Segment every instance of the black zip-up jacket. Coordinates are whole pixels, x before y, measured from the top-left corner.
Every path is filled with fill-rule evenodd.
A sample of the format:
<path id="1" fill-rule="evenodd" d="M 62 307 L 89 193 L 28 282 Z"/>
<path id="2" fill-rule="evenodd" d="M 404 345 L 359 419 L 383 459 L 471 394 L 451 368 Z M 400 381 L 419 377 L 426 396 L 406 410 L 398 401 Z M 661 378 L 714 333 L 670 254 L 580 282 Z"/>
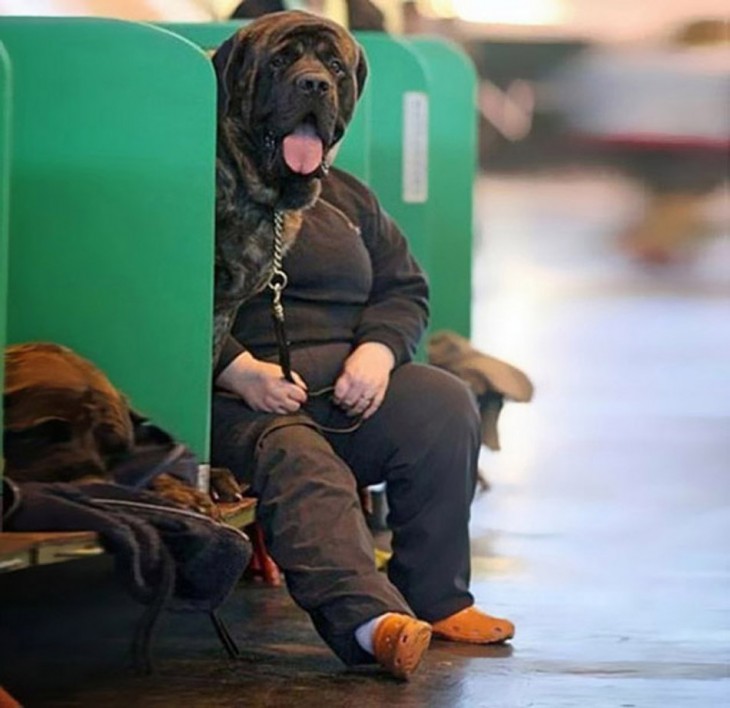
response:
<path id="1" fill-rule="evenodd" d="M 405 238 L 393 220 L 384 212 L 373 192 L 354 177 L 334 168 L 323 181 L 321 197 L 305 214 L 301 231 L 282 263 L 289 280 L 283 296 L 287 333 L 292 349 L 334 343 L 347 343 L 354 347 L 368 341 L 384 343 L 393 351 L 397 366 L 411 359 L 426 328 L 428 317 L 428 285 L 424 273 L 410 252 Z M 242 352 L 248 350 L 257 358 L 271 359 L 277 351 L 271 315 L 271 294 L 268 288 L 241 306 L 215 372 L 216 376 Z"/>

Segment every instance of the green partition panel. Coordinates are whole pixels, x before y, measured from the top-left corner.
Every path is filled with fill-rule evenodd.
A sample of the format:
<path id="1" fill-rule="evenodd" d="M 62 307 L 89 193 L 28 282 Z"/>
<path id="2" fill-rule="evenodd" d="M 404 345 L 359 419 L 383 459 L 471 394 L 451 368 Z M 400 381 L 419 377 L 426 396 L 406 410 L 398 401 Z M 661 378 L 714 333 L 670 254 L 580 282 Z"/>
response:
<path id="1" fill-rule="evenodd" d="M 231 21 L 188 23 L 162 23 L 158 25 L 189 40 L 207 52 L 213 52 L 224 41 L 248 22 L 239 20 L 229 20 Z"/>
<path id="2" fill-rule="evenodd" d="M 6 333 L 7 285 L 7 274 L 8 252 L 7 248 L 9 215 L 9 166 L 10 132 L 12 101 L 12 95 L 11 72 L 9 58 L 2 43 L 0 43 L 0 353 L 4 350 Z M 0 481 L 2 477 L 4 464 L 2 435 L 0 435 Z M 4 381 L 4 356 L 0 356 L 0 387 Z M 0 431 L 3 427 L 3 407 L 0 405 Z M 0 490 L 0 509 L 2 500 Z M 0 518 L 0 530 L 2 523 Z"/>
<path id="3" fill-rule="evenodd" d="M 401 227 L 421 265 L 430 273 L 431 261 L 427 236 L 428 210 L 428 118 L 429 104 L 426 72 L 423 63 L 406 42 L 382 33 L 364 33 L 357 33 L 358 39 L 365 48 L 370 66 L 369 91 L 371 95 L 370 185 L 377 194 L 384 207 Z"/>
<path id="4" fill-rule="evenodd" d="M 98 19 L 1 18 L 0 34 L 13 64 L 15 92 L 11 168 L 8 341 L 48 340 L 64 343 L 98 364 L 138 409 L 191 445 L 204 461 L 208 458 L 213 271 L 215 79 L 209 60 L 197 47 L 172 33 L 145 25 Z"/>
<path id="5" fill-rule="evenodd" d="M 477 77 L 473 64 L 458 46 L 439 38 L 415 37 L 408 42 L 423 61 L 428 75 L 430 104 L 429 123 L 429 174 L 428 185 L 430 212 L 427 226 L 431 261 L 429 271 L 432 290 L 432 305 L 431 326 L 432 330 L 451 329 L 469 339 L 471 331 L 471 301 L 472 251 L 474 220 L 473 209 L 473 193 L 476 170 L 477 148 L 477 122 L 476 105 Z"/>
<path id="6" fill-rule="evenodd" d="M 336 166 L 353 174 L 365 182 L 369 182 L 370 158 L 370 100 L 369 95 L 367 91 L 358 103 L 355 114 L 340 148 L 335 161 Z M 186 38 L 210 53 L 245 23 L 241 21 L 228 21 L 217 23 L 165 23 L 161 26 Z"/>

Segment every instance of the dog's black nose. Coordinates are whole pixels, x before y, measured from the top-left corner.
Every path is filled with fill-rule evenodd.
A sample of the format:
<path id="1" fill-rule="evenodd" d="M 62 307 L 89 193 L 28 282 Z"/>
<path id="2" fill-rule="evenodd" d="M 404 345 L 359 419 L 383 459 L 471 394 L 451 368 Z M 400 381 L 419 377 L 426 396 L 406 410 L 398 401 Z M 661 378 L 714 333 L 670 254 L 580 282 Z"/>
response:
<path id="1" fill-rule="evenodd" d="M 296 85 L 299 91 L 306 95 L 324 95 L 329 92 L 332 87 L 332 82 L 321 74 L 315 73 L 307 73 L 298 77 L 296 81 Z"/>

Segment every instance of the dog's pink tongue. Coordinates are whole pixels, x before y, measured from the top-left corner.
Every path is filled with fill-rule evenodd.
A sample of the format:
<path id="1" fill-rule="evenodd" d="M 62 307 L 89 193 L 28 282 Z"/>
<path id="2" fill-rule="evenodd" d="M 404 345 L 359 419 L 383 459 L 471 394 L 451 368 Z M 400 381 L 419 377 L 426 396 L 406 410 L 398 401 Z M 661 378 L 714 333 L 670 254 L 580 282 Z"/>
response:
<path id="1" fill-rule="evenodd" d="M 306 175 L 312 173 L 321 165 L 323 158 L 323 143 L 312 126 L 307 124 L 302 124 L 295 129 L 293 133 L 286 136 L 283 141 L 283 156 L 288 167 L 294 172 Z"/>

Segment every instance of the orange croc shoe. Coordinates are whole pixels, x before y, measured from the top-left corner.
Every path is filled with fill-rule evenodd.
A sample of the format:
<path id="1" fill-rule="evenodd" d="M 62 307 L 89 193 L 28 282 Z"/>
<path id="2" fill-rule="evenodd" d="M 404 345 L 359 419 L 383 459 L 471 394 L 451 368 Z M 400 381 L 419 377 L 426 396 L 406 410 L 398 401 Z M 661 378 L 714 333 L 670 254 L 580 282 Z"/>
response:
<path id="1" fill-rule="evenodd" d="M 491 644 L 504 642 L 512 638 L 515 632 L 515 627 L 510 621 L 490 616 L 474 606 L 470 606 L 448 617 L 432 623 L 433 633 L 436 638 L 459 642 L 478 644 Z"/>
<path id="2" fill-rule="evenodd" d="M 432 632 L 429 624 L 406 615 L 393 613 L 386 616 L 378 623 L 373 636 L 373 648 L 376 661 L 394 676 L 401 679 L 408 679 L 412 673 L 416 671 L 424 653 L 429 646 Z"/>

